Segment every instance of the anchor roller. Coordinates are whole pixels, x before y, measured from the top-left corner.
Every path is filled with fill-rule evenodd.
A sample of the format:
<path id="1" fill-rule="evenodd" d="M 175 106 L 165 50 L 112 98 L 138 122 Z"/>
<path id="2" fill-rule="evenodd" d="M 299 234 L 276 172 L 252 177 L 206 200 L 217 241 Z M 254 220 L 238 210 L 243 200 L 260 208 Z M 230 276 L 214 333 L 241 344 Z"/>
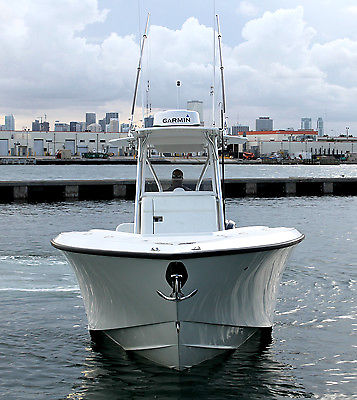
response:
<path id="1" fill-rule="evenodd" d="M 181 289 L 185 284 L 188 278 L 188 274 L 186 269 L 183 263 L 178 261 L 174 261 L 169 264 L 166 271 L 166 280 L 171 287 L 173 292 L 168 296 L 162 293 L 161 291 L 157 290 L 157 294 L 164 299 L 170 301 L 175 301 L 177 302 L 182 301 L 194 296 L 198 291 L 198 289 L 196 289 L 189 294 L 185 296 Z"/>

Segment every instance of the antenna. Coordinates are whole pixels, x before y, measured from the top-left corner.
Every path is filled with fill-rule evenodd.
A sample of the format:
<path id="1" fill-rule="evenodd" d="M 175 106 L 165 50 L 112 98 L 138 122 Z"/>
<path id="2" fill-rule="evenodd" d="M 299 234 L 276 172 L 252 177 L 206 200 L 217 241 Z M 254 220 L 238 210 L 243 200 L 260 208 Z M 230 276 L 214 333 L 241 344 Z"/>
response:
<path id="1" fill-rule="evenodd" d="M 222 106 L 223 114 L 225 114 L 226 110 L 225 87 L 224 82 L 224 71 L 222 55 L 222 49 L 221 38 L 222 38 L 220 30 L 219 17 L 220 16 L 216 15 L 218 32 L 219 55 L 220 59 L 221 82 L 222 94 Z M 223 128 L 223 123 L 222 126 Z"/>
<path id="2" fill-rule="evenodd" d="M 213 0 L 213 27 L 212 25 L 213 31 L 213 77 L 211 89 L 210 94 L 212 97 L 212 125 L 214 128 L 215 124 L 215 88 L 216 60 L 216 39 L 215 18 L 215 0 Z"/>
<path id="3" fill-rule="evenodd" d="M 221 134 L 221 148 L 222 170 L 222 179 L 221 183 L 222 189 L 223 206 L 224 220 L 225 218 L 225 179 L 224 156 L 225 152 L 224 145 L 224 133 L 226 129 L 225 120 L 226 105 L 225 94 L 224 75 L 224 71 L 222 55 L 221 33 L 220 30 L 219 17 L 220 16 L 216 15 L 217 23 L 218 36 L 219 54 L 220 60 L 221 82 L 222 93 L 221 112 L 221 128 L 220 126 Z"/>
<path id="4" fill-rule="evenodd" d="M 176 81 L 177 91 L 177 109 L 180 109 L 180 93 L 181 81 L 179 80 Z"/>
<path id="5" fill-rule="evenodd" d="M 137 70 L 136 80 L 135 84 L 133 100 L 132 105 L 130 123 L 129 128 L 129 132 L 131 132 L 133 128 L 133 123 L 135 108 L 136 99 L 137 95 L 139 80 L 141 69 L 143 52 L 144 48 L 145 41 L 147 37 L 147 33 L 149 21 L 150 13 L 148 13 L 147 18 L 145 30 L 141 42 L 141 47 L 139 60 Z"/>
<path id="6" fill-rule="evenodd" d="M 146 94 L 146 115 L 148 118 L 149 114 L 149 96 L 150 86 L 150 82 L 148 79 L 147 83 Z"/>

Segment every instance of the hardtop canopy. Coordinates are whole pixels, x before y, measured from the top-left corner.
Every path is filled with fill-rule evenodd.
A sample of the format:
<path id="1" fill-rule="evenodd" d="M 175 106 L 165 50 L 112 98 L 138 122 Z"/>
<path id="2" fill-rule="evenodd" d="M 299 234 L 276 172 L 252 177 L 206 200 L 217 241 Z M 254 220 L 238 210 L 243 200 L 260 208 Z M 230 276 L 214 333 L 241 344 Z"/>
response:
<path id="1" fill-rule="evenodd" d="M 134 134 L 137 138 L 147 138 L 147 142 L 150 147 L 154 147 L 159 153 L 176 153 L 199 152 L 204 151 L 209 137 L 212 138 L 216 137 L 219 133 L 218 128 L 210 128 L 198 126 L 170 126 L 166 127 L 155 127 L 138 129 Z"/>

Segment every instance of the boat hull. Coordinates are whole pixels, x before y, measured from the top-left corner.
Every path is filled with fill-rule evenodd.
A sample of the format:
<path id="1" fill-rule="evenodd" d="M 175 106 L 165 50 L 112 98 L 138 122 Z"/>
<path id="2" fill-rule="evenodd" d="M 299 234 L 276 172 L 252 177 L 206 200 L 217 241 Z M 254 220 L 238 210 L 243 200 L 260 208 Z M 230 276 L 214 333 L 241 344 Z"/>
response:
<path id="1" fill-rule="evenodd" d="M 171 368 L 180 369 L 192 366 L 230 350 L 236 349 L 260 328 L 272 327 L 273 315 L 279 285 L 284 267 L 294 245 L 279 248 L 226 254 L 208 253 L 193 257 L 177 257 L 176 261 L 181 261 L 187 270 L 188 278 L 182 290 L 185 295 L 197 289 L 196 295 L 183 301 L 168 301 L 157 295 L 157 289 L 168 296 L 172 290 L 165 279 L 167 267 L 173 258 L 133 257 L 98 255 L 72 251 L 64 251 L 77 276 L 83 298 L 90 331 L 103 331 L 109 337 L 127 351 L 132 351 L 154 362 Z"/>
<path id="2" fill-rule="evenodd" d="M 254 335 L 259 328 L 239 327 L 190 322 L 168 322 L 164 323 L 101 331 L 114 342 L 128 352 L 132 352 L 153 362 L 160 365 L 179 370 L 185 369 L 211 359 L 227 352 L 236 350 L 253 335 Z M 97 337 L 92 330 L 92 337 Z"/>

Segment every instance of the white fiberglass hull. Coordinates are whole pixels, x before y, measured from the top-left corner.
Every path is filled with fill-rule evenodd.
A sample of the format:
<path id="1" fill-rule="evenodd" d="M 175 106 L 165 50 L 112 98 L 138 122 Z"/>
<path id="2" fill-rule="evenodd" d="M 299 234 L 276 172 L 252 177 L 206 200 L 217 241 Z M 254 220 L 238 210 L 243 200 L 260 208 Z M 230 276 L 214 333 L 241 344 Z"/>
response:
<path id="1" fill-rule="evenodd" d="M 258 328 L 227 326 L 183 321 L 179 322 L 170 322 L 147 325 L 103 331 L 104 334 L 128 352 L 132 352 L 153 362 L 160 365 L 179 370 L 185 369 L 211 359 L 227 352 L 236 350 L 239 347 L 256 332 Z"/>
<path id="2" fill-rule="evenodd" d="M 109 255 L 97 254 L 86 254 L 84 250 L 72 249 L 53 243 L 56 247 L 62 248 L 76 274 L 80 287 L 91 331 L 102 331 L 127 351 L 132 351 L 154 362 L 171 368 L 180 369 L 192 366 L 230 350 L 236 349 L 252 335 L 259 328 L 271 327 L 273 323 L 273 315 L 279 283 L 288 257 L 292 249 L 303 237 L 303 236 L 287 245 L 233 252 L 212 252 L 193 254 L 155 255 L 142 253 L 130 256 L 118 254 Z M 188 274 L 188 279 L 182 290 L 186 295 L 197 289 L 197 293 L 192 297 L 180 302 L 165 300 L 157 294 L 157 289 L 168 296 L 172 290 L 165 278 L 167 267 L 172 260 L 180 260 L 184 265 Z"/>

